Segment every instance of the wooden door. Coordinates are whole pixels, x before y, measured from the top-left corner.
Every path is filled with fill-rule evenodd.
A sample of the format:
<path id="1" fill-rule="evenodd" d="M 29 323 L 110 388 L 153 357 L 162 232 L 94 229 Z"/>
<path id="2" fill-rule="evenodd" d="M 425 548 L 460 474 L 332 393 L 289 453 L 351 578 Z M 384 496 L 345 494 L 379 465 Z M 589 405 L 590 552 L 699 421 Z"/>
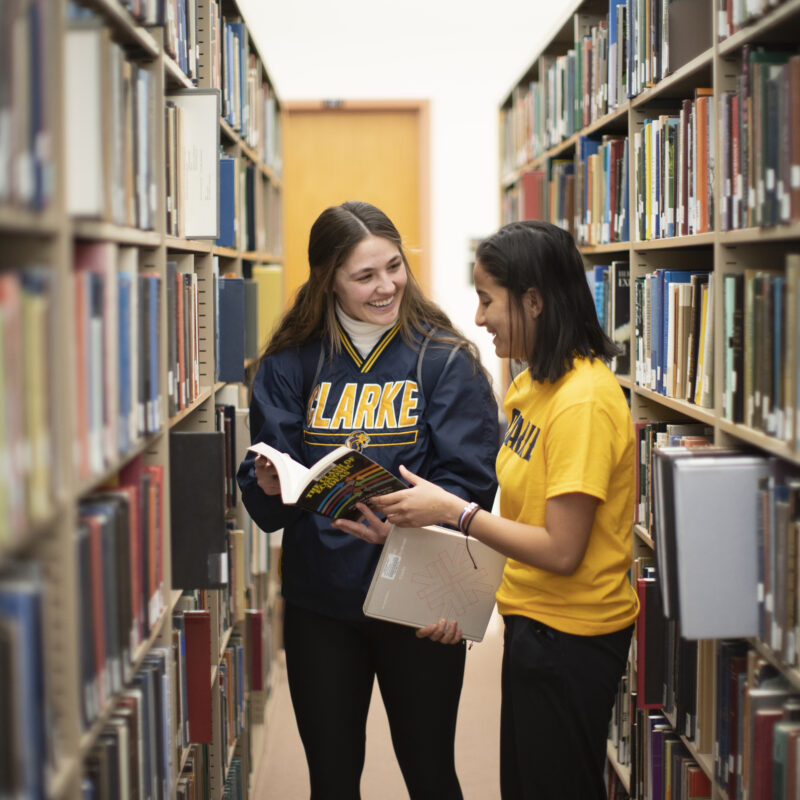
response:
<path id="1" fill-rule="evenodd" d="M 329 206 L 350 200 L 367 201 L 382 209 L 394 222 L 401 234 L 412 271 L 426 293 L 430 290 L 429 261 L 430 248 L 429 225 L 429 117 L 427 101 L 343 102 L 284 102 L 283 139 L 283 188 L 285 245 L 284 262 L 284 282 L 285 302 L 290 303 L 297 289 L 308 277 L 307 245 L 310 227 L 320 212 Z"/>

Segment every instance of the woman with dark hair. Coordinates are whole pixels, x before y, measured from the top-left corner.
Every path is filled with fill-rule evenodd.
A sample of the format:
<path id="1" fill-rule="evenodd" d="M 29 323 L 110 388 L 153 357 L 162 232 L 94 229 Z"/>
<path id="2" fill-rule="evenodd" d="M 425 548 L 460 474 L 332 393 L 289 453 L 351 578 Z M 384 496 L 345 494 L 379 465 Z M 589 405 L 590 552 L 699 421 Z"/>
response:
<path id="1" fill-rule="evenodd" d="M 496 488 L 494 462 L 498 445 L 497 406 L 475 350 L 453 327 L 446 315 L 422 294 L 408 266 L 399 232 L 384 213 L 366 202 L 349 202 L 323 210 L 311 229 L 308 249 L 310 274 L 265 349 L 254 380 L 250 410 L 251 436 L 289 454 L 307 466 L 345 442 L 397 474 L 400 463 L 464 500 L 491 508 Z M 404 626 L 366 618 L 361 611 L 381 549 L 369 540 L 390 527 L 367 507 L 362 522 L 335 522 L 282 504 L 277 473 L 268 460 L 250 455 L 239 468 L 238 480 L 246 508 L 262 530 L 284 530 L 281 563 L 282 593 L 285 600 L 284 641 L 290 692 L 309 767 L 312 798 L 358 798 L 364 759 L 367 715 L 375 677 L 380 688 L 399 764 L 412 799 L 462 798 L 454 763 L 454 736 L 465 661 L 465 647 L 445 647 Z"/>
<path id="2" fill-rule="evenodd" d="M 638 600 L 626 574 L 631 564 L 634 490 L 634 442 L 631 417 L 622 390 L 604 362 L 618 351 L 599 325 L 580 256 L 570 235 L 550 223 L 530 221 L 507 225 L 478 245 L 474 273 L 478 302 L 476 323 L 493 335 L 497 356 L 527 361 L 527 368 L 513 380 L 504 402 L 509 426 L 496 461 L 500 492 L 500 517 L 470 504 L 401 467 L 400 473 L 413 487 L 371 501 L 393 523 L 404 525 L 451 524 L 509 557 L 496 601 L 506 624 L 502 677 L 501 740 L 501 787 L 503 799 L 592 800 L 605 797 L 603 777 L 607 731 L 618 682 L 624 672 Z M 433 640 L 451 642 L 459 638 L 450 621 L 424 630 Z"/>

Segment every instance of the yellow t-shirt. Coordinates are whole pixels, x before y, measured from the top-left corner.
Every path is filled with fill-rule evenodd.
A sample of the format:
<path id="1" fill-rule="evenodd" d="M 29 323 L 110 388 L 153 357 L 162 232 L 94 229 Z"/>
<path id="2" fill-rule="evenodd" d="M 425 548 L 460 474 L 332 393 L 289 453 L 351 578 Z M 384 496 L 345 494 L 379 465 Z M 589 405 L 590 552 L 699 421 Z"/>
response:
<path id="1" fill-rule="evenodd" d="M 509 559 L 497 595 L 499 613 L 528 616 L 564 632 L 580 635 L 600 635 L 621 630 L 633 622 L 638 612 L 638 599 L 626 575 L 632 561 L 632 532 L 634 493 L 634 441 L 631 415 L 618 382 L 602 361 L 577 358 L 572 369 L 554 384 L 533 382 L 527 369 L 512 384 L 504 401 L 509 427 L 496 461 L 500 490 L 500 509 L 503 517 L 535 526 L 545 526 L 546 499 L 566 493 L 581 492 L 599 498 L 587 550 L 577 570 L 571 576 L 562 576 Z"/>

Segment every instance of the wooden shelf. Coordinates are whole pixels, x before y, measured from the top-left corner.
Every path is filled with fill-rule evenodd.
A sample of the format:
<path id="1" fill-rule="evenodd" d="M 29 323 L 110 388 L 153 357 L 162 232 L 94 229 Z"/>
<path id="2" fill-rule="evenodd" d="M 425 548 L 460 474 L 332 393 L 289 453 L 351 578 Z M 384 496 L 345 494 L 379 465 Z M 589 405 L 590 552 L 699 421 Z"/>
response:
<path id="1" fill-rule="evenodd" d="M 631 768 L 627 765 L 620 764 L 617 759 L 615 746 L 609 739 L 607 742 L 607 758 L 620 779 L 627 792 L 630 793 L 630 788 Z"/>
<path id="2" fill-rule="evenodd" d="M 152 58 L 158 57 L 160 50 L 159 45 L 153 36 L 147 29 L 140 26 L 118 0 L 83 0 L 83 4 L 91 8 L 103 17 L 109 24 L 114 32 L 115 36 L 120 42 L 137 48 L 143 54 Z"/>
<path id="3" fill-rule="evenodd" d="M 697 234 L 685 236 L 672 237 L 632 242 L 631 249 L 635 252 L 643 252 L 657 250 L 684 249 L 688 247 L 710 247 L 714 245 L 715 239 L 715 234 L 711 232 L 709 233 Z"/>
<path id="4" fill-rule="evenodd" d="M 681 413 L 699 422 L 703 422 L 712 426 L 716 423 L 717 418 L 713 410 L 700 407 L 692 403 L 674 398 L 667 397 L 658 393 L 640 386 L 634 384 L 632 391 L 642 397 L 655 402 L 665 407 Z"/>
<path id="5" fill-rule="evenodd" d="M 163 237 L 157 232 L 125 227 L 108 222 L 88 220 L 72 219 L 72 236 L 76 239 L 104 241 L 110 241 L 119 244 L 129 245 L 155 249 L 160 246 Z"/>

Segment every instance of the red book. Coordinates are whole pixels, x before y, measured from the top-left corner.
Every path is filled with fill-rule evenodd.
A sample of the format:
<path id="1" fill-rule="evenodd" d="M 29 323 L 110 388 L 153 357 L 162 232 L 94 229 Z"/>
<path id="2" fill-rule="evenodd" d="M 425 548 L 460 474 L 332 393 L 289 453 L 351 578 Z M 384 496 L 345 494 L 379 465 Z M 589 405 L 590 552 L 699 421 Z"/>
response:
<path id="1" fill-rule="evenodd" d="M 754 773 L 751 777 L 751 789 L 749 796 L 754 800 L 772 800 L 774 725 L 782 719 L 783 713 L 781 708 L 775 709 L 761 709 L 756 712 L 754 722 L 754 746 L 752 762 L 754 767 Z"/>
<path id="2" fill-rule="evenodd" d="M 136 647 L 140 644 L 144 637 L 141 582 L 142 581 L 140 548 L 141 544 L 141 528 L 140 487 L 138 483 L 127 483 L 118 487 L 114 491 L 124 492 L 128 496 L 129 510 L 129 546 L 132 623 L 132 635 L 130 645 L 132 657 Z"/>
<path id="3" fill-rule="evenodd" d="M 149 488 L 148 520 L 149 528 L 148 544 L 149 550 L 149 577 L 148 586 L 150 602 L 150 625 L 155 624 L 163 607 L 163 516 L 163 499 L 164 493 L 163 466 L 157 465 L 149 465 L 144 468 L 150 477 Z"/>
<path id="4" fill-rule="evenodd" d="M 186 644 L 186 661 L 189 734 L 191 743 L 212 743 L 213 735 L 212 712 L 211 669 L 211 621 L 210 612 L 206 610 L 189 610 L 184 612 Z"/>
<path id="5" fill-rule="evenodd" d="M 709 778 L 702 770 L 699 766 L 693 765 L 688 766 L 688 795 L 687 800 L 706 800 L 711 798 L 711 783 Z"/>
<path id="6" fill-rule="evenodd" d="M 739 687 L 739 675 L 747 672 L 747 656 L 731 656 L 729 667 L 729 698 L 727 720 L 727 730 L 731 732 L 728 747 L 728 763 L 733 766 L 727 771 L 728 779 L 727 790 L 730 797 L 735 797 L 737 780 L 740 770 L 736 765 L 739 763 L 738 736 L 732 734 L 738 730 L 740 710 L 739 705 L 740 694 Z"/>
<path id="7" fill-rule="evenodd" d="M 536 170 L 527 172 L 522 175 L 522 190 L 523 200 L 522 204 L 523 220 L 542 220 L 546 219 L 545 212 L 544 196 L 545 174 L 544 170 Z"/>

